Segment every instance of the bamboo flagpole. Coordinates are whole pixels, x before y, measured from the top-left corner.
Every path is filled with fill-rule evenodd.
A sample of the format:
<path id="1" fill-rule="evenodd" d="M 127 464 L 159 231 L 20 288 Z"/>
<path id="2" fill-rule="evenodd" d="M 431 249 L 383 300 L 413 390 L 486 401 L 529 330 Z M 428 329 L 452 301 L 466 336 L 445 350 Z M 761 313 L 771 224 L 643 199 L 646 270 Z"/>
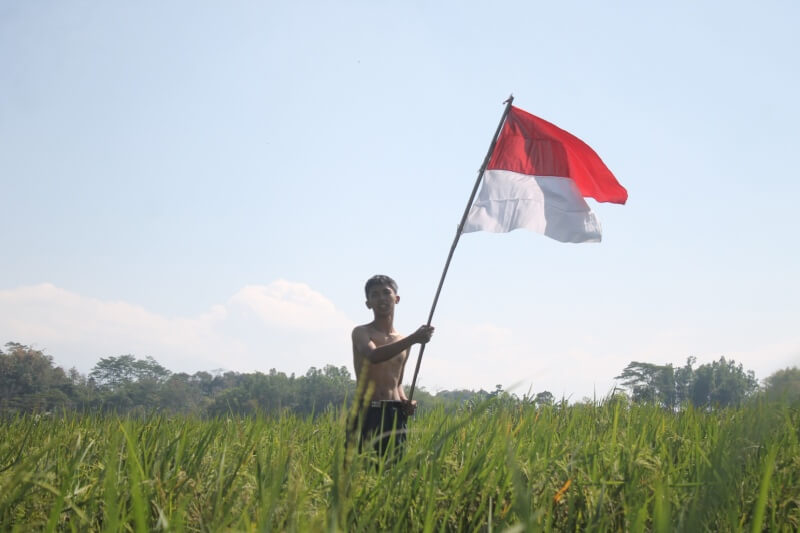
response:
<path id="1" fill-rule="evenodd" d="M 512 93 L 504 103 L 506 106 L 503 113 L 486 155 L 478 173 L 477 179 L 471 193 L 460 222 L 457 229 L 456 234 L 449 251 L 428 318 L 427 325 L 430 326 L 446 275 L 465 223 L 487 166 L 495 147 L 499 135 L 510 110 L 514 98 Z M 426 344 L 421 344 L 413 378 L 408 397 L 410 402 L 412 400 L 419 371 Z"/>

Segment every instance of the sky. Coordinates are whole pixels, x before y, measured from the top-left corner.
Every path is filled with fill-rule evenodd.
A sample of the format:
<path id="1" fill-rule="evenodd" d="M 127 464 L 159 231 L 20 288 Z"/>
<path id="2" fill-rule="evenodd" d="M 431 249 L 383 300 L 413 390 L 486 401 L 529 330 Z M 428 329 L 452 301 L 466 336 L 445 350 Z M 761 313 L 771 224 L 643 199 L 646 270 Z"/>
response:
<path id="1" fill-rule="evenodd" d="M 0 0 L 0 343 L 17 342 L 44 350 L 58 365 L 88 372 L 100 358 L 128 354 L 153 357 L 172 371 L 216 370 L 305 372 L 329 364 L 352 367 L 350 330 L 372 319 L 363 294 L 364 281 L 375 273 L 389 274 L 400 284 L 395 326 L 408 334 L 426 321 L 450 244 L 509 93 L 517 106 L 574 133 L 595 149 L 630 195 L 626 206 L 589 202 L 604 227 L 601 244 L 564 244 L 522 229 L 506 234 L 469 233 L 459 241 L 434 317 L 435 335 L 425 351 L 418 383 L 427 390 L 502 387 L 520 393 L 545 391 L 574 400 L 607 395 L 629 361 L 682 365 L 692 355 L 700 365 L 726 356 L 763 379 L 776 370 L 800 364 L 800 219 L 795 208 L 800 187 L 795 159 L 800 139 L 800 3 L 788 1 L 564 2 L 76 2 Z M 414 348 L 405 379 L 407 385 L 418 353 Z"/>

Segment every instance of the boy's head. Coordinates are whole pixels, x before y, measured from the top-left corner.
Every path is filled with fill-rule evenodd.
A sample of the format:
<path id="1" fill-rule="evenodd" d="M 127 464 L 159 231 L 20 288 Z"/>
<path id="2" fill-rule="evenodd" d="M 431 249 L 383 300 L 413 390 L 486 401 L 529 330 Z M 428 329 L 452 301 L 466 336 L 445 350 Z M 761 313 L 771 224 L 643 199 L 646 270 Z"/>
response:
<path id="1" fill-rule="evenodd" d="M 391 277 L 384 275 L 375 275 L 368 279 L 365 285 L 365 295 L 369 298 L 370 289 L 376 286 L 387 286 L 391 288 L 394 292 L 396 294 L 398 290 L 397 284 Z"/>
<path id="2" fill-rule="evenodd" d="M 368 309 L 372 309 L 376 317 L 393 317 L 394 307 L 399 302 L 400 298 L 397 294 L 397 283 L 391 278 L 384 275 L 377 275 L 372 277 L 366 282 L 365 291 L 367 299 L 365 303 Z"/>

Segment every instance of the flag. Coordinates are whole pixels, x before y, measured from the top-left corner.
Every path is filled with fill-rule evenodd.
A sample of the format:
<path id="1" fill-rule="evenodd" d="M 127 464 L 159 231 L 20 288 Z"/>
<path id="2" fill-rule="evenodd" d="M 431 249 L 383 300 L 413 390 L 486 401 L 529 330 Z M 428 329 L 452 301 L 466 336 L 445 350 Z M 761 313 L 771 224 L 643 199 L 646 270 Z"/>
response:
<path id="1" fill-rule="evenodd" d="M 580 139 L 550 123 L 511 105 L 509 112 L 484 173 L 482 187 L 468 214 L 462 232 L 486 231 L 500 233 L 520 228 L 526 228 L 563 242 L 599 242 L 601 238 L 601 225 L 583 198 L 591 197 L 600 202 L 626 203 L 627 193 L 595 152 Z"/>

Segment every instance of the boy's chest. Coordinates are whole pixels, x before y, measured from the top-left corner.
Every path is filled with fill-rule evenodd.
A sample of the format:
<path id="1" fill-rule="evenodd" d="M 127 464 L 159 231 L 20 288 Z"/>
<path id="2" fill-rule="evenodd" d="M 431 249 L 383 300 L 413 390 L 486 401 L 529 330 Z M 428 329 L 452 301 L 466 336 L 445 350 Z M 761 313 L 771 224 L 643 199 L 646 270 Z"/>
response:
<path id="1" fill-rule="evenodd" d="M 388 334 L 375 330 L 371 332 L 370 338 L 375 344 L 377 346 L 381 346 L 389 344 L 404 339 L 403 335 L 396 333 Z"/>

